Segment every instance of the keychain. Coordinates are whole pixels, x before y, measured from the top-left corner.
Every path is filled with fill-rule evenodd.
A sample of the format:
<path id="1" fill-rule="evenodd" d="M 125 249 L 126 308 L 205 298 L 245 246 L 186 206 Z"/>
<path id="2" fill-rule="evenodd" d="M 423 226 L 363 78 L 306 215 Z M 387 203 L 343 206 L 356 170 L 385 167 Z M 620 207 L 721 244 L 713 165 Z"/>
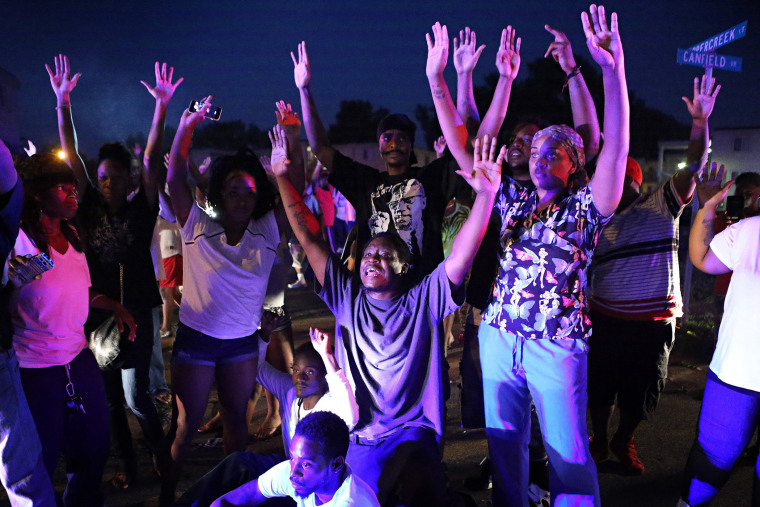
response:
<path id="1" fill-rule="evenodd" d="M 73 383 L 71 379 L 70 372 L 70 365 L 68 362 L 65 366 L 68 382 L 65 388 L 67 393 L 68 397 L 66 404 L 68 409 L 81 412 L 82 414 L 86 414 L 83 404 L 83 400 L 81 396 L 76 395 Z"/>

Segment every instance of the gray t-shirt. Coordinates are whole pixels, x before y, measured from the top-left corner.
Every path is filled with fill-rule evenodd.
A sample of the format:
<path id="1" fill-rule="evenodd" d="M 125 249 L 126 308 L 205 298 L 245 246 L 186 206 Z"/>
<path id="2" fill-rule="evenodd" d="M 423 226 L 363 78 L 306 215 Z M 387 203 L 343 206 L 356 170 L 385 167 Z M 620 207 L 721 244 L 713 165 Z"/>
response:
<path id="1" fill-rule="evenodd" d="M 331 255 L 326 265 L 324 285 L 318 293 L 336 317 L 336 359 L 354 388 L 359 409 L 359 421 L 353 432 L 372 439 L 382 438 L 403 427 L 428 427 L 441 436 L 443 428 L 443 403 L 441 370 L 443 358 L 443 318 L 457 309 L 464 301 L 463 285 L 453 293 L 443 262 L 417 285 L 402 295 L 387 301 L 375 300 L 363 290 L 359 279 L 344 269 L 338 257 Z"/>

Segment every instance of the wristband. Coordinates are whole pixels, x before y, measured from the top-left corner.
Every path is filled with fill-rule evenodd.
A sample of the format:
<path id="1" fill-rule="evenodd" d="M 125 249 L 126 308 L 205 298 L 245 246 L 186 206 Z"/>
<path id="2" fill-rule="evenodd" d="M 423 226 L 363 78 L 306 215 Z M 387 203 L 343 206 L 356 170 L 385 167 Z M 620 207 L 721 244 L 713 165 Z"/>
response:
<path id="1" fill-rule="evenodd" d="M 55 109 L 58 110 L 62 109 L 66 109 L 70 108 L 70 102 L 66 102 L 68 103 L 61 104 L 56 106 Z"/>
<path id="2" fill-rule="evenodd" d="M 579 64 L 578 64 L 567 74 L 565 79 L 563 82 L 562 91 L 564 92 L 569 83 L 569 80 L 574 77 L 580 74 L 581 65 Z"/>

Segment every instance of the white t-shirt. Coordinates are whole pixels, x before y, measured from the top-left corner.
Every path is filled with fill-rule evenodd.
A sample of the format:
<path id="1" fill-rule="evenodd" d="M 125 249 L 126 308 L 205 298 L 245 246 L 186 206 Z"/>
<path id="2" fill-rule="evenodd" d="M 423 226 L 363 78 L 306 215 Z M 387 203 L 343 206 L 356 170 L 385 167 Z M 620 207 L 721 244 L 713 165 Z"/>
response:
<path id="1" fill-rule="evenodd" d="M 184 289 L 180 312 L 180 321 L 193 329 L 218 339 L 233 339 L 252 335 L 259 327 L 268 278 L 276 255 L 276 249 L 279 242 L 279 234 L 274 212 L 270 212 L 257 220 L 251 220 L 240 242 L 236 245 L 228 245 L 223 226 L 213 220 L 196 206 L 192 206 L 185 225 L 181 229 L 183 243 Z"/>
<path id="2" fill-rule="evenodd" d="M 42 274 L 40 280 L 34 280 L 13 292 L 10 304 L 13 329 L 13 345 L 21 367 L 28 368 L 39 368 L 64 365 L 74 359 L 87 345 L 83 326 L 88 316 L 90 277 L 85 255 L 69 244 L 66 253 L 61 254 L 51 247 L 51 258 L 56 266 Z M 33 244 L 24 231 L 20 230 L 10 258 L 20 255 L 35 255 L 41 252 Z"/>
<path id="3" fill-rule="evenodd" d="M 726 229 L 715 237 L 710 244 L 710 248 L 722 263 L 734 272 L 726 296 L 724 313 L 720 327 L 717 346 L 709 368 L 724 382 L 737 387 L 760 392 L 760 369 L 757 364 L 760 359 L 760 216 L 742 220 Z"/>
<path id="4" fill-rule="evenodd" d="M 284 461 L 273 467 L 258 478 L 258 487 L 263 496 L 268 498 L 288 496 L 295 500 L 298 507 L 316 507 L 316 495 L 312 494 L 305 498 L 297 496 L 290 480 L 290 461 Z M 347 471 L 345 479 L 330 501 L 320 505 L 324 507 L 340 507 L 347 506 L 368 507 L 379 506 L 376 496 L 370 487 L 358 477 L 352 474 L 350 467 L 346 464 Z"/>

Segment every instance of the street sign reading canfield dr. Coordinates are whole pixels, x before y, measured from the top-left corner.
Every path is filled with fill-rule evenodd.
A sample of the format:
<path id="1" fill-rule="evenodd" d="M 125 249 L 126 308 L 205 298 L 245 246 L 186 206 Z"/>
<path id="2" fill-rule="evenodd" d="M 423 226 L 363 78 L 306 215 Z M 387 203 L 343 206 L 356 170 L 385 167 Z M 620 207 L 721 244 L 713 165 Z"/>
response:
<path id="1" fill-rule="evenodd" d="M 733 56 L 717 54 L 712 52 L 708 53 L 696 52 L 692 50 L 688 50 L 678 49 L 678 53 L 677 60 L 679 64 L 684 64 L 705 67 L 711 67 L 718 69 L 740 72 L 742 64 L 742 58 Z"/>
<path id="2" fill-rule="evenodd" d="M 719 54 L 715 53 L 716 49 L 745 36 L 746 34 L 747 21 L 737 25 L 703 41 L 693 46 L 689 49 L 677 49 L 677 63 L 682 64 L 700 66 L 706 68 L 706 72 L 710 77 L 713 68 L 738 72 L 741 72 L 742 58 L 733 56 Z"/>

